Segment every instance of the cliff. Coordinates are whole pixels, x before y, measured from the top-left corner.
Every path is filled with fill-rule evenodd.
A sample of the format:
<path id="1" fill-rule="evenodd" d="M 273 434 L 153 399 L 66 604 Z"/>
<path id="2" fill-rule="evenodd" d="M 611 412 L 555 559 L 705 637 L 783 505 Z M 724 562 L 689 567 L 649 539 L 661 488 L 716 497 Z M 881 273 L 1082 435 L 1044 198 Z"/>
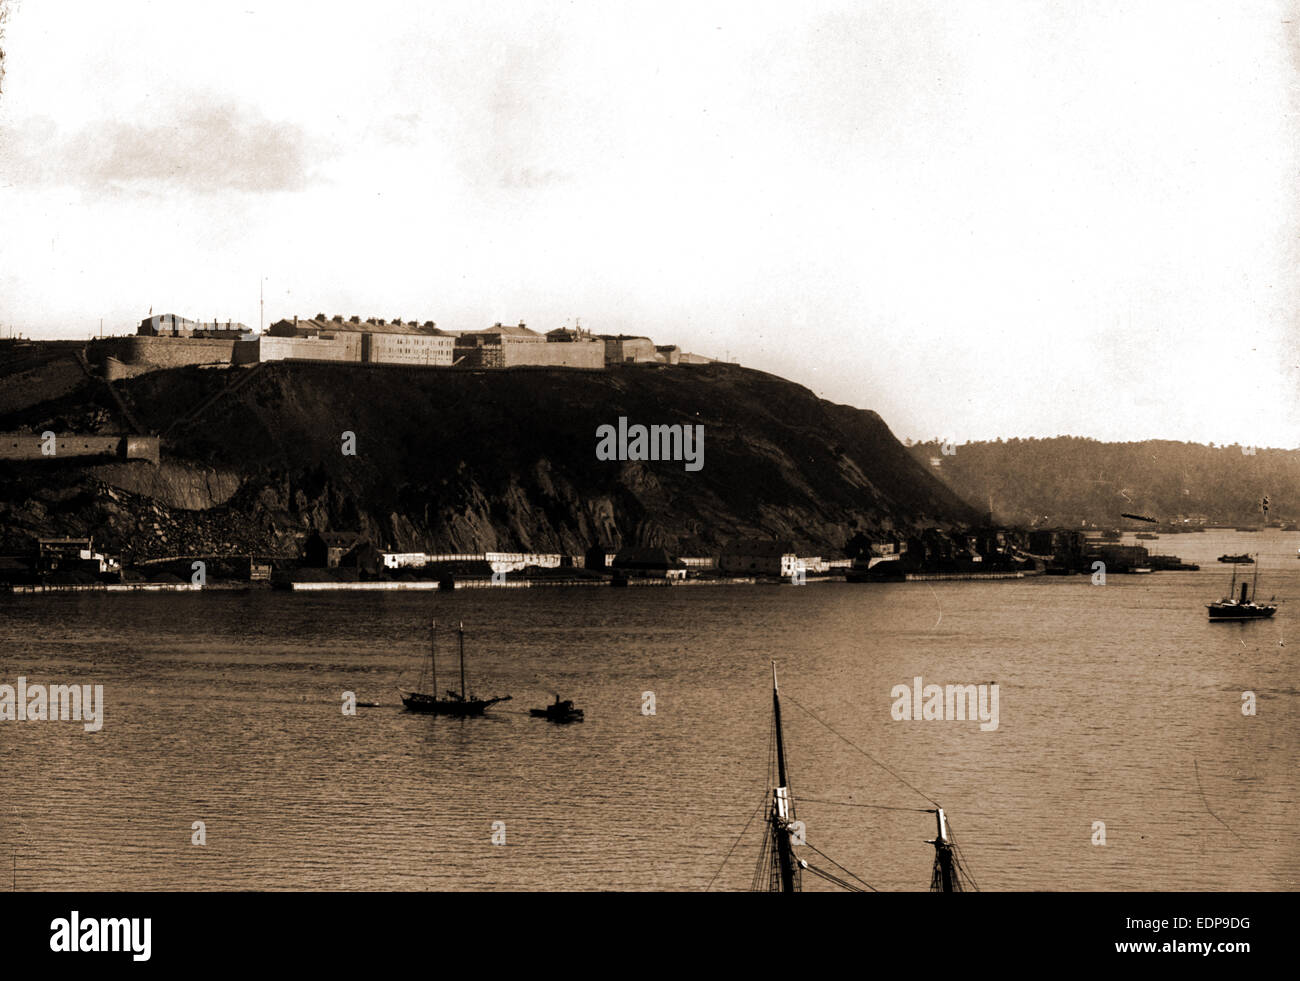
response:
<path id="1" fill-rule="evenodd" d="M 1 549 L 16 550 L 32 535 L 95 534 L 98 543 L 134 558 L 235 550 L 292 554 L 305 531 L 362 530 L 381 546 L 414 551 L 531 551 L 580 553 L 592 544 L 673 546 L 689 537 L 718 545 L 741 536 L 788 537 L 823 550 L 839 548 L 851 536 L 967 524 L 978 516 L 906 451 L 875 412 L 825 402 L 792 381 L 733 365 L 631 366 L 595 372 L 521 369 L 477 372 L 271 362 L 256 368 L 164 370 L 115 383 L 117 391 L 144 428 L 162 433 L 163 466 L 138 463 L 21 462 L 6 466 L 0 485 Z M 20 393 L 0 382 L 8 411 L 0 414 L 0 430 L 109 432 L 124 425 L 101 381 L 72 386 L 66 371 L 47 365 L 60 382 L 43 398 L 38 371 L 28 361 Z M 601 461 L 596 457 L 597 429 L 624 416 L 630 424 L 704 426 L 704 467 L 692 473 L 681 461 Z M 343 453 L 344 432 L 355 435 L 355 456 Z"/>

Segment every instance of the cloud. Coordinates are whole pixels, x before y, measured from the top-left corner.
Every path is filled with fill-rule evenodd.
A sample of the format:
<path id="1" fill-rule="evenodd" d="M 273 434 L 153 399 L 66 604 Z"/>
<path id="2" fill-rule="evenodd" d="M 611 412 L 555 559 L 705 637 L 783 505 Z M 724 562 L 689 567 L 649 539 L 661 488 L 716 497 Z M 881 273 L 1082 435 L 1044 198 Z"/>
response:
<path id="1" fill-rule="evenodd" d="M 301 190 L 313 181 L 313 157 L 303 130 L 295 125 L 271 121 L 255 110 L 228 102 L 210 103 L 194 102 L 171 109 L 165 116 L 140 123 L 106 119 L 66 135 L 49 117 L 36 117 L 0 130 L 0 173 L 14 183 L 74 186 L 95 193 L 188 191 L 199 195 L 228 191 L 259 193 Z"/>
<path id="2" fill-rule="evenodd" d="M 417 112 L 394 114 L 378 118 L 371 125 L 368 131 L 384 143 L 405 147 L 418 146 L 420 132 L 423 120 L 421 114 Z"/>
<path id="3" fill-rule="evenodd" d="M 565 183 L 572 179 L 572 175 L 560 170 L 551 168 L 536 168 L 529 165 L 517 168 L 512 168 L 502 173 L 499 182 L 500 187 L 511 188 L 533 189 Z"/>

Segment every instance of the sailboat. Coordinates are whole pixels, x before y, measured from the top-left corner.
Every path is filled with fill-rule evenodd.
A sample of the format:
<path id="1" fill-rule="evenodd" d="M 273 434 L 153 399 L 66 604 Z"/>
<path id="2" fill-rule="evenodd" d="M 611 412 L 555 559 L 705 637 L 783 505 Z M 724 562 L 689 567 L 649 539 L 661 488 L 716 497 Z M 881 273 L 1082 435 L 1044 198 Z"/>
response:
<path id="1" fill-rule="evenodd" d="M 802 891 L 802 873 L 808 871 L 847 890 L 857 892 L 876 891 L 873 887 L 810 844 L 806 839 L 805 824 L 796 818 L 796 808 L 787 770 L 787 757 L 781 717 L 781 703 L 775 660 L 772 664 L 774 738 L 775 750 L 771 797 L 768 808 L 764 842 L 755 872 L 753 886 L 755 891 L 790 893 Z M 936 804 L 935 809 L 917 809 L 936 814 L 937 834 L 935 840 L 926 842 L 935 846 L 935 858 L 931 879 L 930 892 L 963 892 L 977 888 L 963 865 L 943 808 Z M 815 866 L 800 856 L 798 849 L 805 847 L 835 866 L 839 875 Z M 860 803 L 848 806 L 874 806 Z"/>
<path id="2" fill-rule="evenodd" d="M 432 676 L 428 691 L 408 691 L 397 688 L 403 703 L 409 711 L 458 716 L 483 715 L 488 708 L 497 703 L 510 700 L 510 695 L 482 698 L 466 693 L 464 653 L 464 634 L 463 623 L 458 625 L 460 664 L 460 692 L 448 689 L 442 697 L 437 694 L 436 657 L 436 620 L 432 625 L 431 647 L 427 663 L 421 673 L 419 687 L 423 690 L 426 671 Z"/>
<path id="3" fill-rule="evenodd" d="M 1276 611 L 1276 604 L 1259 604 L 1256 597 L 1259 565 L 1256 561 L 1253 584 L 1246 582 L 1243 577 L 1239 598 L 1236 593 L 1237 577 L 1235 566 L 1228 596 L 1216 602 L 1206 605 L 1210 622 L 1271 618 Z"/>

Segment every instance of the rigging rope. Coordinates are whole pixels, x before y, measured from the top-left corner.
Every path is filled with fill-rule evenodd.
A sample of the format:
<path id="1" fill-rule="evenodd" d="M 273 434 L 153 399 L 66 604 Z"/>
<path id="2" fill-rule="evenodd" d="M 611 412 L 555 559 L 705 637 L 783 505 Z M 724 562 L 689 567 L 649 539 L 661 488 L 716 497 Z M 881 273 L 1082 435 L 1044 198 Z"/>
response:
<path id="1" fill-rule="evenodd" d="M 843 806 L 926 813 L 935 813 L 933 808 L 919 808 L 883 805 L 865 803 L 833 801 L 804 797 L 799 797 L 799 803 L 817 803 Z"/>
<path id="2" fill-rule="evenodd" d="M 750 892 L 769 891 L 765 887 L 770 886 L 770 869 L 769 864 L 771 857 L 771 833 L 765 833 L 763 838 L 751 883 Z"/>
<path id="3" fill-rule="evenodd" d="M 864 893 L 867 891 L 852 884 L 810 864 L 805 863 L 804 868 L 809 871 L 825 879 L 834 883 L 851 892 Z"/>
<path id="4" fill-rule="evenodd" d="M 727 855 L 706 888 L 706 893 L 718 878 L 757 813 L 767 802 L 765 797 L 752 813 L 731 847 Z M 775 754 L 775 721 L 771 720 L 769 724 L 769 774 L 773 763 L 773 758 Z M 758 874 L 757 869 L 751 888 L 757 888 Z M 764 855 L 759 856 L 761 864 L 766 852 L 766 835 L 763 847 Z"/>
<path id="5" fill-rule="evenodd" d="M 962 852 L 953 832 L 951 821 L 947 819 L 945 815 L 949 840 L 951 844 L 952 851 L 959 874 L 968 879 L 976 891 L 981 891 L 968 869 Z"/>
<path id="6" fill-rule="evenodd" d="M 732 854 L 752 822 L 754 817 L 762 808 L 764 801 L 753 811 L 725 857 L 723 862 L 706 888 L 706 892 L 708 891 L 721 873 Z"/>
<path id="7" fill-rule="evenodd" d="M 794 704 L 820 724 L 888 773 L 905 786 L 932 803 L 939 807 L 938 801 L 921 791 L 902 777 L 889 767 L 855 744 L 790 695 L 785 695 L 786 699 Z"/>
<path id="8" fill-rule="evenodd" d="M 857 875 L 843 866 L 828 855 L 821 851 L 809 842 L 805 837 L 803 845 L 809 848 L 846 874 L 860 882 L 870 890 L 874 892 L 880 891 Z"/>

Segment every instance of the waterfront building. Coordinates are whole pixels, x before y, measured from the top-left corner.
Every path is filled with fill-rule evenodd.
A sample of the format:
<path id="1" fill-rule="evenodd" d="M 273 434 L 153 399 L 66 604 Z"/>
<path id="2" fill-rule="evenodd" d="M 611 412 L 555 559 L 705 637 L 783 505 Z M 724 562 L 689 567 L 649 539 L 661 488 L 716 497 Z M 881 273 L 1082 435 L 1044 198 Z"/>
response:
<path id="1" fill-rule="evenodd" d="M 399 553 L 386 551 L 381 553 L 383 566 L 390 569 L 405 568 L 418 568 L 426 566 L 430 559 L 429 554 L 422 552 Z M 481 558 L 481 556 L 473 556 L 470 558 Z"/>
<path id="2" fill-rule="evenodd" d="M 93 547 L 93 538 L 42 538 L 37 540 L 37 568 L 43 573 L 58 571 L 85 571 L 99 574 L 117 572 L 122 568 L 117 557 L 96 551 Z"/>
<path id="3" fill-rule="evenodd" d="M 598 571 L 606 571 L 611 567 L 618 550 L 608 546 L 597 545 L 590 548 L 586 551 L 584 564 L 585 568 Z"/>
<path id="4" fill-rule="evenodd" d="M 795 573 L 799 557 L 793 542 L 786 540 L 765 540 L 749 539 L 730 543 L 721 552 L 718 562 L 719 569 L 723 572 L 741 574 L 758 574 L 788 577 Z"/>
<path id="5" fill-rule="evenodd" d="M 306 565 L 319 568 L 337 568 L 346 554 L 363 540 L 358 532 L 314 532 L 304 543 L 303 559 Z"/>
<path id="6" fill-rule="evenodd" d="M 624 549 L 615 556 L 611 565 L 614 570 L 625 575 L 650 578 L 682 579 L 686 577 L 687 567 L 662 547 Z"/>

